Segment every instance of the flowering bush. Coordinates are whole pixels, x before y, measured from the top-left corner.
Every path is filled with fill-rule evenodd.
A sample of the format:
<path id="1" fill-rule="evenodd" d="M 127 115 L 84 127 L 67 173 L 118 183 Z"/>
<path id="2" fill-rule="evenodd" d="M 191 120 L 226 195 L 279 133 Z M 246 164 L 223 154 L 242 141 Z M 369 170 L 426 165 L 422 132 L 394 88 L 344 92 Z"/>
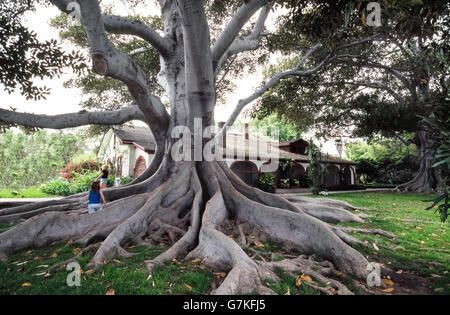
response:
<path id="1" fill-rule="evenodd" d="M 100 164 L 92 159 L 90 160 L 83 160 L 75 164 L 72 162 L 66 165 L 67 166 L 63 169 L 59 170 L 59 174 L 60 173 L 62 178 L 66 180 L 72 180 L 76 174 L 86 174 L 92 172 L 101 170 L 100 169 Z"/>

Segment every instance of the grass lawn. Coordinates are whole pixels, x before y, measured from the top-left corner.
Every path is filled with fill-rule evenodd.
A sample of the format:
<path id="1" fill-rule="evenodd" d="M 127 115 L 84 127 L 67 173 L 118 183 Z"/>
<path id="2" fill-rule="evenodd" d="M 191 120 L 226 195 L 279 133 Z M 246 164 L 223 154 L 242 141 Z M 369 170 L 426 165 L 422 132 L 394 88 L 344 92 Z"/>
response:
<path id="1" fill-rule="evenodd" d="M 25 190 L 19 191 L 12 191 L 7 189 L 3 190 L 0 190 L 0 198 L 43 198 L 52 197 L 54 196 L 45 193 L 40 190 L 39 188 L 33 186 Z"/>
<path id="2" fill-rule="evenodd" d="M 382 263 L 398 271 L 413 271 L 424 277 L 429 277 L 432 284 L 430 289 L 436 294 L 450 294 L 450 222 L 441 223 L 438 213 L 423 210 L 430 204 L 421 201 L 433 199 L 428 195 L 384 193 L 380 192 L 374 193 L 346 193 L 329 195 L 328 198 L 343 200 L 348 202 L 355 206 L 372 208 L 378 210 L 365 212 L 373 217 L 366 219 L 365 228 L 382 229 L 394 233 L 398 238 L 393 240 L 380 236 L 357 234 L 352 235 L 373 245 L 367 249 L 360 249 L 364 254 L 369 257 L 370 261 Z M 361 228 L 360 224 L 351 223 L 344 225 Z M 373 243 L 377 245 L 379 251 L 375 250 Z"/>
<path id="3" fill-rule="evenodd" d="M 56 244 L 47 248 L 26 250 L 11 256 L 7 263 L 0 262 L 0 294 L 104 294 L 112 288 L 116 294 L 208 294 L 223 281 L 225 273 L 214 273 L 197 261 L 172 261 L 155 269 L 153 275 L 149 278 L 144 264 L 144 260 L 153 258 L 168 248 L 167 244 L 162 244 L 151 248 L 140 246 L 126 249 L 136 255 L 131 258 L 121 258 L 105 265 L 103 269 L 92 273 L 86 265 L 93 256 L 91 251 L 78 260 L 83 271 L 80 287 L 70 287 L 65 283 L 69 273 L 64 266 L 50 271 L 50 275 L 46 276 L 48 267 L 74 256 L 78 248 L 73 244 Z M 421 200 L 430 198 L 425 195 L 381 193 L 353 193 L 330 195 L 330 198 L 345 200 L 357 206 L 378 209 L 365 212 L 373 217 L 366 220 L 365 228 L 378 228 L 393 232 L 397 237 L 396 241 L 378 236 L 358 234 L 353 235 L 368 243 L 372 247 L 359 249 L 371 261 L 382 263 L 398 272 L 412 272 L 429 280 L 430 285 L 429 292 L 437 294 L 450 294 L 450 254 L 446 251 L 450 250 L 450 227 L 448 223 L 444 224 L 440 223 L 439 216 L 431 211 L 423 211 L 426 206 Z M 278 294 L 319 294 L 316 290 L 304 285 L 299 288 L 295 287 L 295 278 L 281 270 L 274 270 L 281 277 L 279 282 L 263 281 Z M 281 245 L 267 241 L 258 249 L 266 259 L 280 260 L 284 259 Z M 12 227 L 6 224 L 0 224 L 0 231 Z M 361 224 L 347 224 L 346 225 L 361 228 Z M 252 248 L 243 248 L 251 256 Z M 378 251 L 371 244 L 377 244 Z"/>
<path id="4" fill-rule="evenodd" d="M 154 268 L 153 276 L 149 278 L 144 264 L 144 260 L 153 258 L 164 251 L 165 247 L 158 246 L 150 249 L 140 246 L 130 249 L 129 252 L 137 254 L 130 259 L 116 259 L 101 270 L 91 273 L 87 265 L 94 253 L 88 253 L 78 260 L 81 267 L 81 286 L 75 286 L 69 287 L 66 282 L 68 275 L 75 269 L 67 270 L 65 264 L 49 272 L 49 276 L 45 276 L 49 266 L 72 257 L 79 250 L 74 244 L 58 244 L 47 248 L 27 251 L 19 253 L 10 257 L 8 264 L 0 263 L 0 294 L 90 294 L 103 295 L 111 289 L 117 294 L 150 294 L 154 295 L 169 294 L 204 294 L 209 292 L 215 276 L 203 266 L 197 263 L 173 261 L 163 266 Z"/>

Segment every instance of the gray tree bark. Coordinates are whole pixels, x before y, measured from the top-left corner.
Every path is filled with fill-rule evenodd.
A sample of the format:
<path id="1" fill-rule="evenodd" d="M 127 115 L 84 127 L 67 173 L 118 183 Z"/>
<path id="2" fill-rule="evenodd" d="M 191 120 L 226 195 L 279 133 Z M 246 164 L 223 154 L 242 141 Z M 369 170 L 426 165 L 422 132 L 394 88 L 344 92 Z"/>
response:
<path id="1" fill-rule="evenodd" d="M 251 0 L 243 4 L 212 48 L 203 1 L 170 0 L 160 1 L 164 27 L 164 37 L 147 27 L 128 20 L 103 16 L 96 0 L 79 0 L 82 22 L 90 42 L 94 70 L 100 75 L 112 77 L 126 84 L 139 109 L 132 111 L 149 125 L 157 141 L 157 157 L 145 174 L 131 185 L 103 191 L 108 204 L 103 211 L 90 215 L 86 214 L 86 194 L 79 194 L 61 200 L 0 210 L 0 222 L 26 221 L 7 231 L 0 234 L 0 258 L 6 259 L 11 253 L 33 246 L 43 246 L 53 242 L 73 239 L 86 246 L 99 237 L 104 239 L 91 262 L 93 268 L 99 268 L 116 256 L 127 255 L 123 246 L 147 239 L 154 241 L 167 234 L 173 241 L 173 246 L 154 260 L 146 262 L 150 273 L 155 265 L 176 257 L 197 257 L 213 269 L 228 272 L 224 282 L 214 293 L 221 294 L 242 294 L 250 292 L 274 293 L 262 284 L 262 279 L 278 279 L 273 271 L 274 263 L 253 260 L 243 250 L 249 235 L 257 235 L 278 241 L 310 254 L 318 254 L 331 262 L 319 262 L 303 257 L 283 260 L 282 266 L 289 270 L 303 270 L 319 282 L 328 283 L 326 288 L 320 287 L 314 280 L 311 284 L 325 293 L 351 294 L 345 286 L 329 277 L 336 268 L 359 279 L 365 279 L 367 272 L 367 259 L 350 245 L 364 245 L 343 231 L 324 222 L 363 221 L 363 215 L 352 212 L 355 208 L 344 202 L 303 198 L 291 201 L 247 186 L 221 162 L 195 161 L 175 161 L 170 154 L 175 141 L 169 136 L 176 126 L 187 126 L 193 131 L 195 119 L 200 119 L 204 127 L 214 125 L 214 117 L 216 68 L 223 57 L 236 52 L 235 39 L 248 19 L 265 5 L 266 1 Z M 144 37 L 161 52 L 161 78 L 170 102 L 170 115 L 157 97 L 150 92 L 144 75 L 137 64 L 113 46 L 107 36 L 107 31 Z M 269 87 L 285 76 L 313 74 L 318 68 L 309 71 L 300 69 L 307 58 L 315 51 L 313 47 L 294 69 L 269 81 L 262 89 Z M 240 244 L 226 236 L 230 230 L 240 234 Z M 52 0 L 64 12 L 68 1 Z M 261 24 L 268 14 L 263 9 L 257 27 L 260 34 Z M 249 100 L 260 96 L 264 91 L 257 91 Z M 44 127 L 50 121 L 46 118 L 39 120 Z M 328 56 L 318 67 L 322 66 L 332 57 Z M 250 42 L 248 49 L 254 49 L 255 42 Z M 245 51 L 244 45 L 240 42 L 239 51 Z M 238 105 L 242 111 L 244 101 Z"/>

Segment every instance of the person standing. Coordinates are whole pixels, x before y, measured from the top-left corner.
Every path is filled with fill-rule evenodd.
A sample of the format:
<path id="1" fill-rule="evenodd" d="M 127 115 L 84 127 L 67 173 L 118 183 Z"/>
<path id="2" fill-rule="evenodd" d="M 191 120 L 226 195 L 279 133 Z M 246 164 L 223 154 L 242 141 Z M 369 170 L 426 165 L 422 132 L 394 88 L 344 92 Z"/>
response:
<path id="1" fill-rule="evenodd" d="M 108 165 L 106 163 L 102 168 L 102 172 L 98 178 L 96 179 L 100 179 L 100 188 L 103 189 L 107 187 L 109 173 L 108 169 Z"/>
<path id="2" fill-rule="evenodd" d="M 88 203 L 88 213 L 91 214 L 97 211 L 101 211 L 103 209 L 103 205 L 107 205 L 103 194 L 100 188 L 100 183 L 96 180 L 94 180 L 91 185 L 91 188 L 89 192 Z"/>

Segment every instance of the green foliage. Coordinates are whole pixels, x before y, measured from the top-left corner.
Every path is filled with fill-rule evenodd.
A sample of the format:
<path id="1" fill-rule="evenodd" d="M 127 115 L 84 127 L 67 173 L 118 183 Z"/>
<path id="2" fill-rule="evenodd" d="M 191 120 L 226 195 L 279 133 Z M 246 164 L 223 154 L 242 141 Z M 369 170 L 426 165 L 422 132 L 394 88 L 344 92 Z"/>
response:
<path id="1" fill-rule="evenodd" d="M 275 135 L 272 135 L 272 128 L 277 128 L 279 137 L 279 141 L 286 141 L 293 140 L 301 138 L 301 130 L 299 126 L 291 122 L 283 116 L 274 114 L 260 119 L 255 119 L 251 120 L 249 126 L 257 130 L 261 137 L 266 137 L 270 139 Z"/>
<path id="2" fill-rule="evenodd" d="M 449 39 L 450 6 L 447 1 L 434 0 L 422 1 L 390 1 L 379 1 L 382 13 L 382 27 L 367 27 L 367 4 L 371 1 L 354 1 L 350 0 L 334 1 L 301 1 L 287 0 L 282 2 L 289 13 L 278 19 L 279 28 L 268 39 L 268 48 L 282 53 L 279 63 L 266 69 L 265 77 L 270 78 L 279 72 L 293 67 L 309 48 L 318 42 L 323 45 L 305 62 L 304 69 L 313 69 L 327 56 L 337 54 L 348 56 L 337 59 L 313 75 L 306 77 L 289 77 L 270 89 L 251 110 L 251 116 L 261 119 L 275 113 L 282 115 L 306 130 L 312 130 L 322 135 L 333 136 L 349 135 L 361 137 L 371 137 L 378 134 L 392 138 L 397 133 L 417 131 L 421 126 L 422 119 L 418 116 L 427 116 L 432 108 L 442 103 L 439 88 L 442 79 L 448 78 L 448 71 L 441 66 L 436 56 L 439 51 L 447 59 L 450 52 Z M 355 42 L 376 34 L 382 39 L 357 46 L 345 46 L 346 43 Z M 336 47 L 343 46 L 347 48 L 337 51 Z"/>
<path id="3" fill-rule="evenodd" d="M 374 183 L 379 184 L 399 184 L 404 183 L 412 179 L 419 169 L 419 159 L 417 156 L 416 146 L 412 145 L 406 146 L 399 141 L 391 139 L 380 139 L 373 140 L 368 143 L 364 142 L 352 143 L 348 144 L 346 148 L 346 154 L 349 159 L 358 163 L 357 172 L 360 176 L 364 184 Z"/>
<path id="4" fill-rule="evenodd" d="M 441 172 L 441 181 L 439 184 L 443 191 L 442 195 L 431 201 L 434 204 L 426 210 L 430 210 L 436 207 L 443 223 L 447 220 L 450 206 L 450 199 L 449 195 L 450 189 L 450 113 L 450 92 L 449 88 L 450 80 L 447 76 L 447 82 L 443 84 L 447 89 L 443 94 L 447 93 L 446 102 L 435 109 L 428 119 L 424 120 L 433 131 L 435 138 L 435 140 L 432 145 L 436 149 L 434 157 L 434 163 L 433 167 L 439 169 Z M 450 73 L 450 60 L 440 55 L 440 60 L 444 67 Z"/>
<path id="5" fill-rule="evenodd" d="M 258 188 L 266 192 L 273 193 L 275 192 L 275 176 L 271 173 L 263 173 L 258 177 L 257 182 L 257 184 Z"/>
<path id="6" fill-rule="evenodd" d="M 279 184 L 281 188 L 285 189 L 289 189 L 291 187 L 290 183 L 290 179 L 288 178 L 282 178 L 281 180 L 280 178 Z"/>
<path id="7" fill-rule="evenodd" d="M 442 222 L 446 222 L 446 221 L 448 217 L 448 210 L 450 207 L 450 192 L 448 188 L 447 188 L 445 193 L 433 200 L 427 201 L 424 202 L 433 202 L 433 204 L 425 210 L 430 210 L 436 207 L 437 205 L 437 208 L 435 212 L 439 212 L 440 216 Z"/>
<path id="8" fill-rule="evenodd" d="M 37 186 L 53 178 L 57 175 L 57 171 L 65 165 L 77 154 L 83 150 L 84 144 L 84 140 L 75 134 L 59 132 L 55 133 L 48 133 L 44 129 L 30 135 L 14 132 L 10 130 L 0 135 L 0 165 L 2 165 L 2 170 L 0 173 L 0 188 L 7 188 L 15 190 L 26 188 L 32 186 Z"/>
<path id="9" fill-rule="evenodd" d="M 62 178 L 53 180 L 46 183 L 41 186 L 41 190 L 46 193 L 52 195 L 67 196 L 89 191 L 91 183 L 100 175 L 100 171 L 88 171 L 90 172 L 81 173 L 73 172 L 69 180 Z M 107 187 L 111 187 L 115 184 L 115 179 L 113 175 L 109 175 L 108 180 Z M 125 185 L 131 182 L 133 180 L 129 177 L 121 177 L 121 185 Z"/>
<path id="10" fill-rule="evenodd" d="M 320 162 L 321 160 L 321 152 L 319 147 L 310 139 L 309 144 L 307 149 L 308 155 L 310 160 L 308 170 L 308 177 L 311 183 L 311 191 L 314 195 L 318 195 L 323 189 L 322 179 L 324 171 Z"/>
<path id="11" fill-rule="evenodd" d="M 37 100 L 49 94 L 49 88 L 44 86 L 40 87 L 36 85 L 36 79 L 50 78 L 61 75 L 65 67 L 71 67 L 74 72 L 81 73 L 85 67 L 84 58 L 79 52 L 75 51 L 69 54 L 64 52 L 58 44 L 56 40 L 40 41 L 36 33 L 23 25 L 22 17 L 25 12 L 34 11 L 36 3 L 41 3 L 44 1 L 25 1 L 3 0 L 0 4 L 0 81 L 6 92 L 11 93 L 17 90 L 28 99 L 33 99 Z"/>

